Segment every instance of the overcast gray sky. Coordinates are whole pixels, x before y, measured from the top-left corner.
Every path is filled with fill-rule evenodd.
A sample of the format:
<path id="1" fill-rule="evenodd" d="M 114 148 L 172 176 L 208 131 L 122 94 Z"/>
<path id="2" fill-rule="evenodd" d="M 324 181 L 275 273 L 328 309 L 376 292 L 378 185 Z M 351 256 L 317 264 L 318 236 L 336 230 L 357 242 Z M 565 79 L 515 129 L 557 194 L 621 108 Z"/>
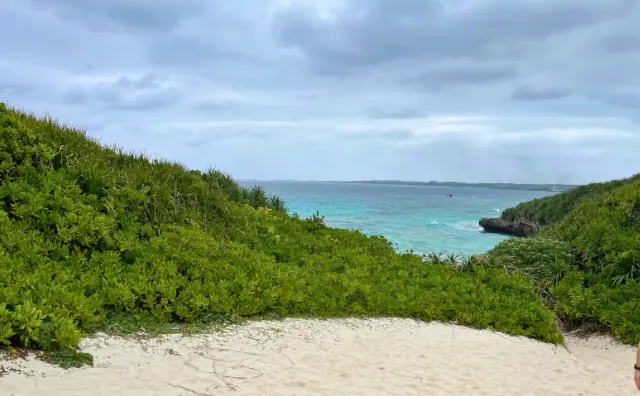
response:
<path id="1" fill-rule="evenodd" d="M 239 178 L 325 180 L 379 179 L 581 183 L 630 176 L 640 170 L 640 0 L 627 0 L 92 0 L 1 0 L 0 9 L 0 102 L 42 113 L 47 112 L 64 122 L 82 126 L 101 141 L 181 162 L 191 168 L 215 167 Z"/>

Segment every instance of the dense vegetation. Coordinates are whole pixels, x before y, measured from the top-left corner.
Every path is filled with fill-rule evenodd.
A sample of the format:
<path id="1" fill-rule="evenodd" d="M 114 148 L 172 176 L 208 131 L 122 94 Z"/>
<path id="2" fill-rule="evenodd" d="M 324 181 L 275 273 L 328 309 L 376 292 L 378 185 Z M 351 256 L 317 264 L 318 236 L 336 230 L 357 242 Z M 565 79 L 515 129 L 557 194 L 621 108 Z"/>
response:
<path id="1" fill-rule="evenodd" d="M 495 247 L 489 256 L 495 265 L 507 265 L 534 280 L 541 294 L 547 296 L 550 305 L 564 322 L 571 326 L 591 326 L 608 328 L 623 341 L 633 343 L 640 342 L 640 175 L 628 179 L 579 187 L 575 190 L 544 199 L 520 205 L 516 210 L 525 208 L 528 218 L 541 219 L 548 225 L 532 238 L 507 240 Z"/>
<path id="2" fill-rule="evenodd" d="M 398 254 L 384 238 L 326 227 L 319 216 L 303 219 L 286 215 L 281 199 L 267 196 L 261 188 L 244 189 L 223 173 L 190 171 L 178 164 L 154 160 L 98 145 L 79 130 L 59 126 L 56 122 L 0 106 L 0 344 L 48 350 L 61 356 L 77 347 L 80 336 L 118 322 L 205 323 L 233 316 L 396 316 L 448 321 L 481 328 L 490 328 L 552 342 L 562 341 L 553 313 L 541 303 L 529 278 L 471 262 L 462 269 L 432 262 L 411 253 Z"/>
<path id="3" fill-rule="evenodd" d="M 544 226 L 555 223 L 571 212 L 578 204 L 587 199 L 604 195 L 632 180 L 640 180 L 640 173 L 630 179 L 615 180 L 603 183 L 594 183 L 573 188 L 555 195 L 532 200 L 520 204 L 513 208 L 507 209 L 502 213 L 501 217 L 506 220 L 512 221 L 518 218 L 528 219 L 537 222 L 540 226 Z"/>

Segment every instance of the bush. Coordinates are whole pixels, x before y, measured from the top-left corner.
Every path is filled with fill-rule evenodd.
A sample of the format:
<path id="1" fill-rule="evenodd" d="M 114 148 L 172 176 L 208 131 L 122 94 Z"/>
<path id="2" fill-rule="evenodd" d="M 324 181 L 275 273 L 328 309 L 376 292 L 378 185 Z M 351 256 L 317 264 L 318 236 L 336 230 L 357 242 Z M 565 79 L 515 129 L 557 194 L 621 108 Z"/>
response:
<path id="1" fill-rule="evenodd" d="M 512 221 L 518 218 L 524 218 L 536 222 L 542 226 L 551 225 L 561 220 L 582 202 L 591 198 L 604 196 L 615 189 L 628 183 L 635 180 L 640 180 L 640 173 L 629 179 L 614 180 L 606 183 L 594 183 L 576 187 L 558 194 L 525 202 L 520 204 L 515 207 L 504 210 L 501 216 L 503 219 Z"/>
<path id="2" fill-rule="evenodd" d="M 117 320 L 134 323 L 134 318 L 151 318 L 158 323 L 207 323 L 213 318 L 248 317 L 267 315 L 294 316 L 396 316 L 448 321 L 556 342 L 563 340 L 555 325 L 553 313 L 540 302 L 530 281 L 520 275 L 507 275 L 501 270 L 471 265 L 464 271 L 430 263 L 413 254 L 398 254 L 384 237 L 368 237 L 359 232 L 328 228 L 319 213 L 306 220 L 287 216 L 282 199 L 268 196 L 260 187 L 243 189 L 227 175 L 216 171 L 189 171 L 180 165 L 162 161 L 154 161 L 113 148 L 106 148 L 87 138 L 83 132 L 59 126 L 53 121 L 0 107 L 0 322 L 0 343 L 53 351 L 51 359 L 76 359 L 68 351 L 75 349 L 81 336 L 106 326 L 118 328 Z"/>
<path id="3" fill-rule="evenodd" d="M 499 265 L 512 267 L 517 270 L 521 271 L 534 281 L 538 288 L 546 290 L 557 283 L 570 268 L 569 263 L 572 263 L 574 258 L 572 253 L 568 244 L 564 242 L 541 237 L 539 238 L 513 238 L 503 241 L 492 250 L 492 255 L 496 258 Z"/>
<path id="4" fill-rule="evenodd" d="M 286 206 L 283 200 L 277 196 L 269 196 L 262 187 L 258 186 L 247 188 L 240 186 L 230 175 L 214 170 L 210 170 L 204 173 L 192 169 L 191 173 L 197 175 L 206 181 L 211 187 L 222 190 L 233 202 L 240 203 L 245 203 L 250 205 L 255 208 L 263 207 L 283 212 L 286 212 Z"/>
<path id="5" fill-rule="evenodd" d="M 551 293 L 555 302 L 555 309 L 560 318 L 572 326 L 593 326 L 607 327 L 624 342 L 636 343 L 640 341 L 640 228 L 638 223 L 640 202 L 640 177 L 636 176 L 629 179 L 585 186 L 571 194 L 545 198 L 546 208 L 541 202 L 521 204 L 516 210 L 531 210 L 533 218 L 550 214 L 549 208 L 572 208 L 570 212 L 562 215 L 532 238 L 506 241 L 495 247 L 489 255 L 497 262 L 506 262 L 518 268 L 524 268 L 527 275 L 535 280 L 538 286 Z M 568 197 L 574 197 L 576 201 L 569 203 Z"/>
<path id="6" fill-rule="evenodd" d="M 640 285 L 636 282 L 616 286 L 612 286 L 610 282 L 604 279 L 598 279 L 597 275 L 573 272 L 561 281 L 552 291 L 557 300 L 556 307 L 557 313 L 573 327 L 595 325 L 604 326 L 610 329 L 614 335 L 622 341 L 631 344 L 636 344 L 640 342 Z"/>

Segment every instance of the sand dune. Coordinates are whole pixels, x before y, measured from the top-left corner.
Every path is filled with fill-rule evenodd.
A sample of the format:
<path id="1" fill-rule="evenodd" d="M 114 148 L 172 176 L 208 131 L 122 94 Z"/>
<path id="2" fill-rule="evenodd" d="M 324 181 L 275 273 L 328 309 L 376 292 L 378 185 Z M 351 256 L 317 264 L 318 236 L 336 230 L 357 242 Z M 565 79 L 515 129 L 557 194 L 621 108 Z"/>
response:
<path id="1" fill-rule="evenodd" d="M 300 320 L 290 319 L 283 321 L 261 321 L 233 327 L 212 334 L 189 336 L 172 335 L 150 340 L 140 340 L 101 335 L 85 339 L 81 347 L 95 356 L 95 367 L 66 371 L 32 359 L 0 363 L 6 369 L 19 369 L 23 374 L 11 373 L 0 378 L 0 394 L 4 396 L 96 395 L 123 396 L 159 395 L 413 395 L 595 395 L 618 396 L 638 394 L 632 379 L 634 348 L 619 345 L 604 336 L 584 340 L 568 337 L 567 348 L 497 333 L 469 329 L 464 327 L 399 319 Z"/>

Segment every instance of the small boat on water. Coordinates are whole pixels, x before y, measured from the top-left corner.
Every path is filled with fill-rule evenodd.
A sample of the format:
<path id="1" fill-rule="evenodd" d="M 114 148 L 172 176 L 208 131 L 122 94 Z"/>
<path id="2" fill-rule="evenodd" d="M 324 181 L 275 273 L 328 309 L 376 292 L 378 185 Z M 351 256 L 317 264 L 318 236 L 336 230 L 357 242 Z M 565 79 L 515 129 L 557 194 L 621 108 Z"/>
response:
<path id="1" fill-rule="evenodd" d="M 454 196 L 451 194 L 447 194 L 447 197 L 451 197 L 450 198 Z"/>

